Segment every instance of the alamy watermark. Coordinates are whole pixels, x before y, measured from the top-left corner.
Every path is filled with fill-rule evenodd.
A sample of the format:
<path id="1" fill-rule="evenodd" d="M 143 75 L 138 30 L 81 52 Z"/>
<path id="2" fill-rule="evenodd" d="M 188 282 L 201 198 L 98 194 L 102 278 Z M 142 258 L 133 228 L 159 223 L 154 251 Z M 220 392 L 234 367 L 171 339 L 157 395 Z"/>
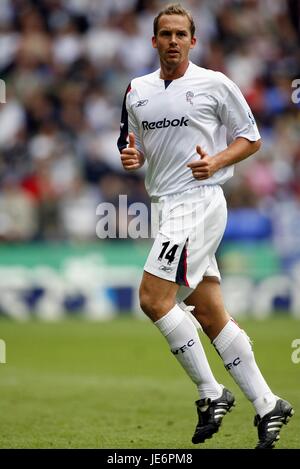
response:
<path id="1" fill-rule="evenodd" d="M 128 200 L 127 195 L 119 195 L 118 205 L 107 202 L 100 203 L 97 207 L 96 214 L 99 218 L 96 225 L 96 233 L 98 238 L 103 239 L 113 239 L 117 238 L 122 239 L 153 239 L 157 236 L 158 232 L 162 232 L 166 237 L 179 242 L 188 238 L 193 241 L 197 241 L 197 247 L 199 248 L 203 242 L 204 236 L 204 208 L 203 203 L 190 200 L 182 201 L 182 199 L 177 202 L 172 199 L 167 199 L 163 198 L 158 202 L 152 202 L 150 207 L 141 202 L 137 202 L 128 204 Z"/>
<path id="2" fill-rule="evenodd" d="M 294 88 L 296 89 L 292 92 L 291 99 L 294 104 L 299 104 L 300 102 L 300 78 L 298 78 L 293 80 L 291 85 L 293 89 Z"/>
<path id="3" fill-rule="evenodd" d="M 6 362 L 6 344 L 4 340 L 0 339 L 0 364 L 5 364 Z"/>
<path id="4" fill-rule="evenodd" d="M 6 103 L 6 85 L 4 80 L 0 79 L 0 104 L 2 104 Z"/>
<path id="5" fill-rule="evenodd" d="M 291 355 L 291 359 L 294 364 L 299 364 L 300 362 L 300 338 L 297 338 L 292 341 L 291 346 L 294 350 Z"/>

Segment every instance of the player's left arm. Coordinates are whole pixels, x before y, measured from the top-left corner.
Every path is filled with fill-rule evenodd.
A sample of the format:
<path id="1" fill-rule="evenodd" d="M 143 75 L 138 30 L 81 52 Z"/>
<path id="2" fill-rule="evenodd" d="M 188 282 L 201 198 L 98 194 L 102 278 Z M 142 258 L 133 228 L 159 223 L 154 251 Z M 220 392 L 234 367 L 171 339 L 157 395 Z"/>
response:
<path id="1" fill-rule="evenodd" d="M 211 177 L 217 171 L 225 167 L 239 162 L 247 158 L 259 150 L 261 144 L 261 140 L 251 141 L 243 137 L 238 137 L 224 150 L 213 156 L 209 156 L 199 145 L 195 148 L 199 156 L 199 160 L 192 162 L 187 165 L 192 171 L 193 177 L 198 180 L 203 180 Z"/>
<path id="2" fill-rule="evenodd" d="M 196 150 L 200 157 L 197 161 L 191 162 L 188 166 L 192 171 L 194 177 L 198 180 L 206 179 L 210 177 L 217 171 L 223 168 L 237 163 L 247 158 L 258 150 L 261 145 L 260 135 L 256 123 L 249 106 L 237 85 L 224 75 L 218 72 L 219 84 L 216 88 L 216 93 L 215 98 L 217 103 L 216 112 L 216 116 L 226 128 L 228 136 L 231 137 L 232 142 L 223 150 L 214 155 L 208 155 L 203 148 L 198 145 Z"/>

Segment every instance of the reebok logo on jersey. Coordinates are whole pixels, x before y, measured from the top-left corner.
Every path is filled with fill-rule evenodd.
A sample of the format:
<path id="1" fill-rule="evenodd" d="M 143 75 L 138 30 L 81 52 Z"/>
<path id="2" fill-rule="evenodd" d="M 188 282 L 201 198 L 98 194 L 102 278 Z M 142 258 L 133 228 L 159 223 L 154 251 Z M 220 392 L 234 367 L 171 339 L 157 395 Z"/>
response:
<path id="1" fill-rule="evenodd" d="M 155 122 L 142 121 L 142 124 L 143 130 L 152 130 L 156 128 L 158 129 L 163 128 L 167 128 L 171 126 L 174 127 L 180 126 L 178 127 L 187 126 L 188 126 L 189 119 L 183 117 L 180 119 L 175 119 L 171 121 L 165 118 L 163 120 Z"/>
<path id="2" fill-rule="evenodd" d="M 141 100 L 136 103 L 135 106 L 136 108 L 141 107 L 146 105 L 149 101 L 148 99 L 144 99 L 146 100 Z"/>

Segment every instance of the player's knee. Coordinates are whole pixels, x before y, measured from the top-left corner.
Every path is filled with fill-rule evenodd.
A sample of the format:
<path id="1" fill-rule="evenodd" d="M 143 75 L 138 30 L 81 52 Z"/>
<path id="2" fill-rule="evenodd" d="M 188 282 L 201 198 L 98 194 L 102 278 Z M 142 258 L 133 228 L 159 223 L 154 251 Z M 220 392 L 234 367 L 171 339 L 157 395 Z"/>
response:
<path id="1" fill-rule="evenodd" d="M 161 309 L 161 305 L 156 301 L 154 299 L 151 295 L 145 294 L 141 294 L 140 297 L 140 305 L 142 310 L 150 319 L 155 320 L 159 319 L 160 317 Z"/>
<path id="2" fill-rule="evenodd" d="M 140 306 L 143 312 L 153 321 L 160 319 L 167 312 L 172 308 L 172 304 L 165 300 L 156 297 L 148 291 L 144 289 L 140 289 Z"/>
<path id="3" fill-rule="evenodd" d="M 143 312 L 144 312 L 148 317 L 150 312 L 151 306 L 151 304 L 149 295 L 140 292 L 140 306 Z"/>
<path id="4" fill-rule="evenodd" d="M 145 287 L 141 287 L 139 292 L 140 306 L 142 310 L 147 316 L 151 318 L 152 317 L 154 304 L 152 296 L 150 291 L 146 288 Z"/>
<path id="5" fill-rule="evenodd" d="M 196 318 L 200 324 L 205 334 L 209 336 L 210 337 L 212 329 L 214 328 L 214 323 L 211 315 L 209 309 L 208 309 L 204 307 L 202 308 L 196 308 L 198 309 L 194 311 L 194 314 Z"/>

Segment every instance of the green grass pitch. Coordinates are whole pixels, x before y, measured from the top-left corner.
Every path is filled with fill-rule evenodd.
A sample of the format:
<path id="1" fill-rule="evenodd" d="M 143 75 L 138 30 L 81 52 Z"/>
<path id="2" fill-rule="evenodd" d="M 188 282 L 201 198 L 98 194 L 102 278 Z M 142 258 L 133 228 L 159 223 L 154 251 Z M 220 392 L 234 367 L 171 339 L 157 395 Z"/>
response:
<path id="1" fill-rule="evenodd" d="M 57 323 L 27 322 L 22 324 L 5 320 L 0 320 L 0 338 L 6 341 L 7 364 L 0 364 L 0 448 L 129 448 L 196 448 L 190 441 L 196 422 L 196 413 L 194 402 L 198 397 L 195 388 L 168 349 L 166 342 L 150 321 L 124 317 L 109 322 L 93 323 L 82 320 L 65 320 Z M 290 318 L 277 317 L 265 321 L 257 322 L 249 320 L 240 323 L 254 340 L 254 350 L 261 370 L 275 393 L 289 400 L 294 405 L 295 415 L 288 426 L 283 428 L 277 448 L 300 448 L 300 364 L 294 364 L 291 359 L 293 339 L 300 338 L 300 323 Z M 212 367 L 218 380 L 231 389 L 236 395 L 237 405 L 232 413 L 224 418 L 221 431 L 198 448 L 254 448 L 257 439 L 256 430 L 253 425 L 253 410 L 225 369 L 220 359 L 206 337 L 200 334 Z"/>

